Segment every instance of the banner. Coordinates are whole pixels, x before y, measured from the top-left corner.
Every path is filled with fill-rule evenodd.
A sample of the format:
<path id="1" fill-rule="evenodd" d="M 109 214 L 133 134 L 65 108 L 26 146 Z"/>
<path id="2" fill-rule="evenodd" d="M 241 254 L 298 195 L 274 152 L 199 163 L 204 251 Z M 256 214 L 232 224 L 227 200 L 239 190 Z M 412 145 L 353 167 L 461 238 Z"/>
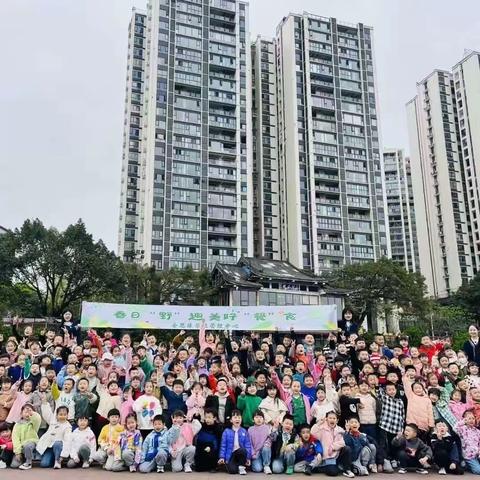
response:
<path id="1" fill-rule="evenodd" d="M 114 328 L 150 330 L 157 329 L 198 330 L 204 320 L 207 329 L 216 330 L 278 331 L 288 331 L 292 328 L 298 331 L 310 332 L 332 331 L 337 329 L 337 305 L 307 306 L 260 306 L 236 307 L 199 306 L 143 305 L 117 304 L 82 302 L 81 328 Z"/>

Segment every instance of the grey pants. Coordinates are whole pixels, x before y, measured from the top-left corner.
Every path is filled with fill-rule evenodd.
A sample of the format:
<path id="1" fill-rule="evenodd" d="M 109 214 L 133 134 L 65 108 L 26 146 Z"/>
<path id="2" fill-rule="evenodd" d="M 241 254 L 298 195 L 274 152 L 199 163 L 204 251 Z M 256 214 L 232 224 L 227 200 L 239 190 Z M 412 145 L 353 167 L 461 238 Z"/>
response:
<path id="1" fill-rule="evenodd" d="M 310 465 L 313 469 L 320 466 L 322 462 L 323 461 L 318 462 L 316 458 L 311 462 L 308 462 L 304 460 L 299 462 L 295 463 L 294 468 L 294 472 L 297 473 L 304 473 L 307 465 Z"/>
<path id="2" fill-rule="evenodd" d="M 367 446 L 363 447 L 357 459 L 354 459 L 353 463 L 358 463 L 363 466 L 367 466 L 370 465 L 375 464 L 376 456 L 376 449 L 375 445 L 371 444 L 369 444 L 368 448 Z"/>
<path id="3" fill-rule="evenodd" d="M 93 456 L 93 460 L 97 462 L 104 467 L 105 470 L 110 471 L 118 472 L 124 470 L 124 464 L 122 460 L 115 459 L 114 455 L 109 455 L 105 450 L 99 449 Z"/>
<path id="4" fill-rule="evenodd" d="M 24 463 L 29 464 L 31 465 L 33 458 L 34 453 L 36 446 L 37 445 L 33 442 L 28 442 L 23 446 L 22 451 L 22 460 L 20 461 L 17 460 L 16 457 L 13 458 L 11 464 L 11 468 L 17 468 Z"/>
<path id="5" fill-rule="evenodd" d="M 195 446 L 188 446 L 181 450 L 181 452 L 174 458 L 172 458 L 172 472 L 181 472 L 183 469 L 183 463 L 190 466 L 194 463 L 195 450 Z"/>
<path id="6" fill-rule="evenodd" d="M 78 450 L 78 454 L 79 462 L 77 463 L 71 458 L 69 459 L 67 464 L 67 468 L 75 468 L 80 466 L 85 462 L 86 462 L 90 459 L 91 449 L 89 445 L 87 444 L 82 444 Z"/>
<path id="7" fill-rule="evenodd" d="M 167 463 L 168 457 L 168 452 L 164 450 L 160 450 L 154 459 L 150 461 L 145 461 L 139 464 L 139 471 L 142 473 L 149 473 L 155 470 L 158 466 L 163 466 Z"/>

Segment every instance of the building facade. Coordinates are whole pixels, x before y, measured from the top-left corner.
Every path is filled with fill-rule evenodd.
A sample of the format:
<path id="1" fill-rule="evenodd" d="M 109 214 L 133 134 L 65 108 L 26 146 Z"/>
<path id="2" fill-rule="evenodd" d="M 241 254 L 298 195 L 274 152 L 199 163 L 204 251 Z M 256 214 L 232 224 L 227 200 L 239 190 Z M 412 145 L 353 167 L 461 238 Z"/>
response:
<path id="1" fill-rule="evenodd" d="M 252 64 L 253 92 L 252 96 L 253 158 L 254 214 L 254 252 L 255 256 L 277 260 L 281 259 L 280 200 L 280 189 L 277 121 L 277 89 L 276 56 L 275 42 L 271 40 L 266 40 L 259 37 L 252 45 Z"/>
<path id="2" fill-rule="evenodd" d="M 411 172 L 409 159 L 401 149 L 385 149 L 383 154 L 385 175 L 385 187 L 391 251 L 391 258 L 411 272 L 417 271 L 418 265 L 418 254 L 414 207 Z"/>
<path id="3" fill-rule="evenodd" d="M 287 260 L 297 267 L 318 273 L 350 263 L 372 261 L 389 254 L 388 226 L 385 221 L 384 175 L 380 151 L 372 29 L 361 24 L 352 25 L 308 14 L 291 14 L 281 21 L 274 40 L 259 39 L 249 44 L 248 5 L 239 0 L 149 0 L 147 14 L 134 13 L 130 28 L 119 245 L 119 253 L 125 261 L 138 262 L 162 269 L 173 267 L 213 268 L 216 262 L 235 264 L 242 255 Z"/>
<path id="4" fill-rule="evenodd" d="M 460 149 L 456 122 L 458 113 L 455 91 L 451 73 L 447 71 L 436 71 L 417 84 L 417 96 L 407 104 L 407 116 L 410 142 L 412 182 L 418 239 L 418 246 L 420 271 L 425 278 L 429 293 L 440 298 L 448 296 L 473 276 L 474 268 L 470 247 L 468 214 L 465 198 L 461 147 Z"/>
<path id="5" fill-rule="evenodd" d="M 388 241 L 385 221 L 382 161 L 380 151 L 372 37 L 372 29 L 361 24 L 352 25 L 339 22 L 335 19 L 304 15 L 290 15 L 282 20 L 277 30 L 278 134 L 279 138 L 280 182 L 282 233 L 282 256 L 298 268 L 309 269 L 317 273 L 349 263 L 373 261 L 388 254 Z"/>
<path id="6" fill-rule="evenodd" d="M 141 109 L 142 125 L 138 130 L 139 140 L 140 188 L 135 232 L 127 228 L 126 215 L 121 219 L 119 253 L 126 261 L 141 255 L 141 262 L 163 270 L 172 267 L 212 268 L 216 262 L 235 263 L 242 254 L 253 254 L 253 208 L 251 133 L 251 74 L 247 3 L 236 0 L 149 0 L 146 18 L 147 36 L 144 43 L 144 77 Z M 130 171 L 124 172 L 125 185 L 131 184 Z M 122 202 L 122 212 L 128 203 Z M 129 70 L 133 60 L 129 56 Z"/>

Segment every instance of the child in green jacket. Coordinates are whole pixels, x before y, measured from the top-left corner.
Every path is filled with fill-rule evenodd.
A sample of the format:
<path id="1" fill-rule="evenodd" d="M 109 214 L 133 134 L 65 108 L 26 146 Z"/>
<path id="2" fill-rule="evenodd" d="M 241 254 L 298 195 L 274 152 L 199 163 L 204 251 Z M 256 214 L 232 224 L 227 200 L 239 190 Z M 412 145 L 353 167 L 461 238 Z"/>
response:
<path id="1" fill-rule="evenodd" d="M 15 424 L 12 434 L 13 447 L 14 457 L 11 464 L 11 468 L 18 468 L 22 470 L 28 470 L 32 468 L 32 461 L 36 445 L 39 439 L 38 432 L 41 422 L 41 418 L 39 414 L 34 411 L 34 406 L 30 403 L 25 403 L 21 409 L 21 420 Z"/>
<path id="2" fill-rule="evenodd" d="M 237 405 L 238 409 L 242 412 L 242 422 L 243 426 L 247 428 L 254 425 L 254 413 L 257 411 L 262 400 L 263 399 L 256 395 L 257 391 L 255 382 L 255 378 L 249 377 L 246 383 L 246 393 L 244 390 L 241 394 L 237 399 Z"/>

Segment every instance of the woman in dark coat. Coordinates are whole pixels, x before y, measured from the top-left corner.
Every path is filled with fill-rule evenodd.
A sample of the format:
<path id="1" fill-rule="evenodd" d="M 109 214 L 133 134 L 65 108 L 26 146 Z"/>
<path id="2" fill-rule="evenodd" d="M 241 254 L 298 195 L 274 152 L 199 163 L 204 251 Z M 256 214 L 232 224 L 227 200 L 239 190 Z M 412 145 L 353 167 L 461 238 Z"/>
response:
<path id="1" fill-rule="evenodd" d="M 477 326 L 471 325 L 468 330 L 469 336 L 471 338 L 464 343 L 463 350 L 468 358 L 469 362 L 474 362 L 480 365 L 480 343 L 479 332 Z"/>

